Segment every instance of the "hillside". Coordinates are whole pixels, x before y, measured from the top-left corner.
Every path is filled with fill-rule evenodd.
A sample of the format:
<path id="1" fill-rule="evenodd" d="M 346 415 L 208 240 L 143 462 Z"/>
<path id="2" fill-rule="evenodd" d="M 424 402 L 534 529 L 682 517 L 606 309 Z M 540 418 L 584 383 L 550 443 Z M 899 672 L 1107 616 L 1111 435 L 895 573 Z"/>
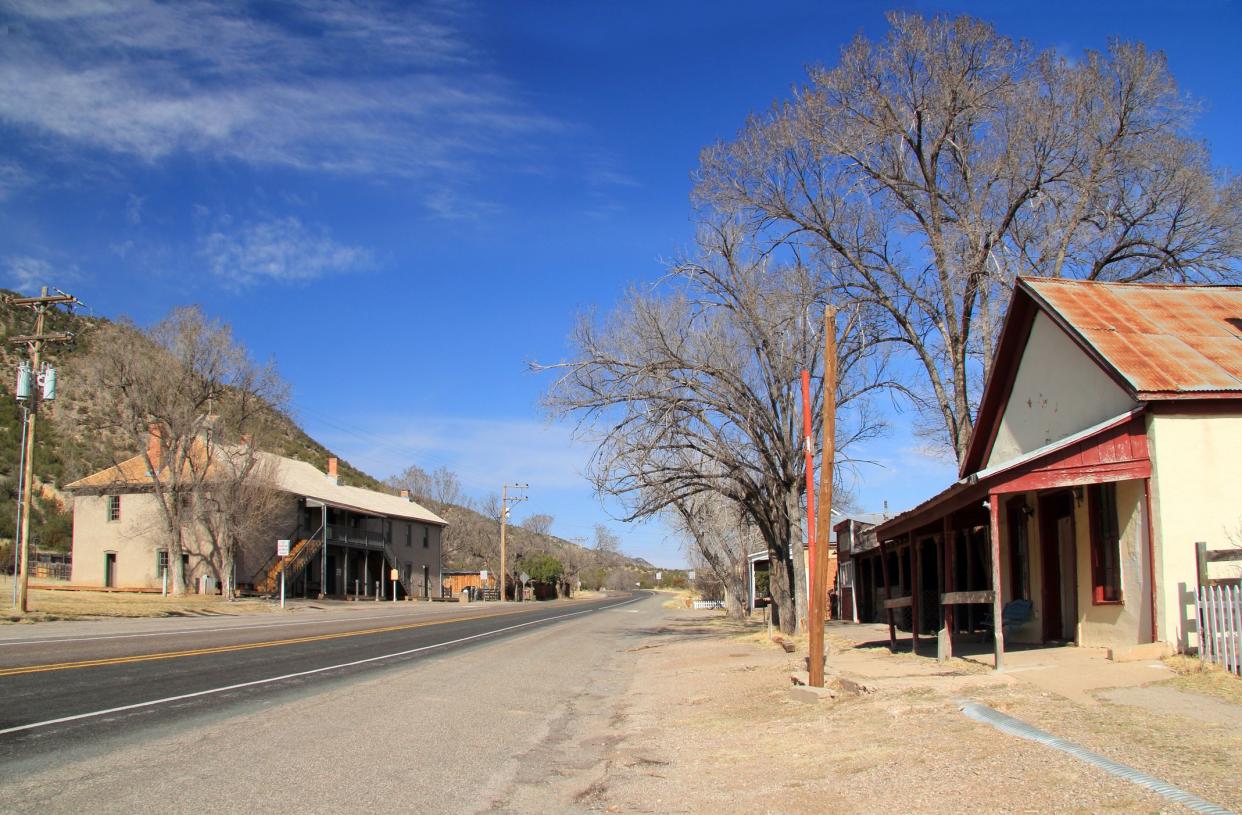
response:
<path id="1" fill-rule="evenodd" d="M 45 331 L 70 332 L 75 338 L 69 343 L 46 346 L 45 358 L 59 370 L 58 399 L 44 405 L 38 417 L 34 469 L 37 493 L 32 519 L 32 543 L 39 548 L 67 552 L 71 543 L 72 530 L 69 495 L 59 492 L 63 485 L 137 453 L 121 440 L 87 430 L 86 417 L 99 408 L 100 400 L 74 371 L 90 350 L 92 338 L 108 318 L 59 311 L 49 314 Z M 12 306 L 7 299 L 16 293 L 0 290 L 0 367 L 5 372 L 0 382 L 0 565 L 11 560 L 20 455 L 22 411 L 14 397 L 15 368 L 25 357 L 25 348 L 12 345 L 8 338 L 33 332 L 33 314 L 29 309 Z M 581 569 L 650 573 L 654 568 L 648 563 L 616 554 L 596 552 L 552 535 L 539 535 L 511 526 L 510 541 L 515 558 L 525 552 L 545 552 Z M 358 469 L 307 434 L 291 416 L 281 415 L 269 450 L 325 469 L 328 457 L 338 457 L 341 483 L 381 491 L 396 492 L 371 475 Z M 455 505 L 432 506 L 453 524 L 453 535 L 460 543 L 445 566 L 460 568 L 474 568 L 487 561 L 497 545 L 498 525 L 472 508 Z"/>

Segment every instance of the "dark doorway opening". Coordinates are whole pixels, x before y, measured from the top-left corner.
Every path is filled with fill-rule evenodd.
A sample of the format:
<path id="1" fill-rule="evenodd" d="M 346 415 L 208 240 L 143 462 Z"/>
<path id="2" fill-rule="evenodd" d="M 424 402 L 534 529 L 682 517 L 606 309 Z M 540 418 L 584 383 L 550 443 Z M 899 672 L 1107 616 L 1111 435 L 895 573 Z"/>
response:
<path id="1" fill-rule="evenodd" d="M 1047 641 L 1074 641 L 1077 621 L 1075 543 L 1074 520 L 1074 498 L 1069 490 L 1041 496 L 1039 500 L 1041 573 L 1041 592 L 1042 640 Z"/>

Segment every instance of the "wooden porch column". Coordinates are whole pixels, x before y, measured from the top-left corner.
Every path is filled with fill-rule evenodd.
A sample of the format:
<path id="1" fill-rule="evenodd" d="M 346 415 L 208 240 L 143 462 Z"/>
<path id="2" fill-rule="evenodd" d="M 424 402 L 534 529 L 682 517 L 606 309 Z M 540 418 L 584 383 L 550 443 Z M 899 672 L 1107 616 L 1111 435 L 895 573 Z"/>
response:
<path id="1" fill-rule="evenodd" d="M 886 601 L 891 600 L 891 585 L 889 577 L 889 568 L 887 560 L 887 551 L 882 540 L 879 544 L 882 579 L 884 584 L 885 603 L 884 604 L 889 633 L 890 652 L 895 653 L 896 649 L 895 630 L 893 612 Z"/>
<path id="2" fill-rule="evenodd" d="M 993 621 L 995 656 L 995 669 L 998 673 L 1003 670 L 1004 640 L 1003 627 L 1003 604 L 1001 579 L 999 518 L 1000 494 L 991 492 L 988 497 L 990 520 L 991 565 L 993 600 Z"/>
<path id="3" fill-rule="evenodd" d="M 951 525 L 950 515 L 946 515 L 943 520 L 942 544 L 944 549 L 943 559 L 944 577 L 944 591 L 947 595 L 955 590 L 954 583 L 955 568 L 954 561 L 956 541 Z M 954 627 L 954 604 L 942 605 L 945 632 L 943 658 L 951 659 L 953 655 L 952 648 L 952 638 Z"/>
<path id="4" fill-rule="evenodd" d="M 920 567 L 920 542 L 911 531 L 908 535 L 910 558 L 911 592 L 912 651 L 913 655 L 918 655 L 919 639 L 921 616 L 920 612 L 921 598 Z"/>

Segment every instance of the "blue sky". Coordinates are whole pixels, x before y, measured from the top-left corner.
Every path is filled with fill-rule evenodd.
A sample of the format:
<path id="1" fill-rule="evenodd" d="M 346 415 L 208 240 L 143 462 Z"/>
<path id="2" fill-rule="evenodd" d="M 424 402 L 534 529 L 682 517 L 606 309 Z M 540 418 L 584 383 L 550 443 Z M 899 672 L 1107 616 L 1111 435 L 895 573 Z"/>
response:
<path id="1" fill-rule="evenodd" d="M 678 546 L 658 524 L 623 527 L 580 476 L 590 449 L 542 417 L 537 401 L 548 382 L 526 370 L 527 361 L 560 359 L 575 314 L 593 305 L 607 310 L 629 284 L 652 279 L 692 236 L 688 191 L 700 148 L 735 133 L 747 115 L 785 97 L 810 63 L 830 63 L 851 36 L 883 34 L 883 5 L 868 3 L 729 2 L 301 3 L 149 2 L 145 0 L 0 0 L 0 276 L 7 287 L 59 286 L 78 295 L 98 313 L 152 323 L 175 304 L 196 303 L 228 322 L 258 357 L 274 357 L 293 388 L 294 413 L 310 433 L 379 478 L 412 464 L 450 466 L 478 496 L 511 481 L 530 481 L 530 501 L 515 512 L 554 514 L 553 532 L 572 539 L 604 521 L 623 535 L 624 550 L 664 565 L 681 563 Z M 1242 12 L 1235 2 L 1072 4 L 1038 3 L 893 6 L 920 12 L 972 13 L 993 21 L 1002 32 L 1073 56 L 1119 36 L 1165 50 L 1176 79 L 1204 105 L 1198 128 L 1223 167 L 1242 168 L 1242 103 L 1236 93 Z M 865 452 L 882 466 L 863 469 L 856 490 L 863 509 L 904 509 L 945 486 L 954 468 L 917 452 L 903 414 L 893 413 L 891 434 Z"/>

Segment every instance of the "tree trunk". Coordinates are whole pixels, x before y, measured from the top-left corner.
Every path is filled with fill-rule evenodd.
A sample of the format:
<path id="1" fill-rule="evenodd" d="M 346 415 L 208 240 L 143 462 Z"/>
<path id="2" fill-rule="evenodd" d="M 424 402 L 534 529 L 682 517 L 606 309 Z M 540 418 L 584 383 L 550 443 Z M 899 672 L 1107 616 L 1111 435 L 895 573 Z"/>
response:
<path id="1" fill-rule="evenodd" d="M 235 587 L 233 581 L 235 570 L 235 553 L 231 545 L 226 552 L 224 561 L 223 580 L 224 587 L 221 593 L 230 601 L 235 600 Z"/>
<path id="2" fill-rule="evenodd" d="M 174 596 L 182 596 L 186 594 L 185 575 L 184 565 L 182 556 L 183 552 L 183 546 L 180 532 L 174 532 L 171 537 L 169 548 L 169 572 L 171 576 L 169 590 L 170 594 Z"/>
<path id="3" fill-rule="evenodd" d="M 793 604 L 796 614 L 796 630 L 800 632 L 806 631 L 806 622 L 809 618 L 809 596 L 807 591 L 808 581 L 805 547 L 803 540 L 798 493 L 795 489 L 787 495 L 786 508 L 790 522 L 788 527 L 789 533 L 789 549 L 791 553 L 793 582 Z"/>
<path id="4" fill-rule="evenodd" d="M 742 563 L 734 563 L 729 571 L 727 587 L 725 595 L 727 618 L 737 620 L 742 620 L 747 616 L 748 602 L 748 574 L 746 564 Z"/>
<path id="5" fill-rule="evenodd" d="M 793 588 L 794 577 L 790 560 L 782 556 L 772 548 L 769 548 L 769 584 L 775 616 L 781 632 L 788 634 L 796 634 L 797 612 Z"/>

